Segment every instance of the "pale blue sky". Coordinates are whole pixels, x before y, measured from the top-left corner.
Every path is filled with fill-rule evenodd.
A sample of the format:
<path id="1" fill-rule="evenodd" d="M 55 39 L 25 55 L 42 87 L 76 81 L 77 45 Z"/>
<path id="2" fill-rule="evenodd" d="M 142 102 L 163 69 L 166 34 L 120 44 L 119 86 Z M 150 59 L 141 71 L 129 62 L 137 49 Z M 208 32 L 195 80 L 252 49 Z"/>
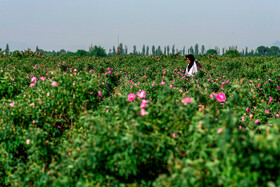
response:
<path id="1" fill-rule="evenodd" d="M 38 44 L 40 49 L 49 50 L 58 50 L 63 49 L 73 51 L 80 49 L 84 49 L 88 50 L 90 44 L 101 46 L 105 48 L 107 52 L 113 45 L 117 45 L 119 35 L 119 41 L 128 46 L 130 52 L 133 45 L 137 45 L 137 50 L 141 50 L 143 45 L 154 45 L 163 47 L 167 45 L 171 46 L 175 44 L 175 48 L 182 49 L 184 45 L 188 48 L 198 43 L 200 47 L 203 43 L 207 49 L 217 46 L 221 48 L 237 44 L 239 51 L 246 46 L 253 49 L 261 45 L 271 46 L 275 41 L 280 40 L 280 0 L 0 0 L 0 15 L 1 19 L 0 34 L 0 48 L 4 49 L 7 42 L 11 50 L 31 48 L 33 51 Z"/>

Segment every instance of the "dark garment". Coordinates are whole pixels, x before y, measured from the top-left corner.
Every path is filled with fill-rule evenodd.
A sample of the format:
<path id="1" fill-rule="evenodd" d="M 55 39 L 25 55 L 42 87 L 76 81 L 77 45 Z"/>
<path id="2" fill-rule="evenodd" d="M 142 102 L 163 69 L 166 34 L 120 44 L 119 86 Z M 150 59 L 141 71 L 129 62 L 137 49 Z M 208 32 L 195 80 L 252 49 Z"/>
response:
<path id="1" fill-rule="evenodd" d="M 203 68 L 202 67 L 200 63 L 196 61 L 197 68 L 199 69 Z"/>

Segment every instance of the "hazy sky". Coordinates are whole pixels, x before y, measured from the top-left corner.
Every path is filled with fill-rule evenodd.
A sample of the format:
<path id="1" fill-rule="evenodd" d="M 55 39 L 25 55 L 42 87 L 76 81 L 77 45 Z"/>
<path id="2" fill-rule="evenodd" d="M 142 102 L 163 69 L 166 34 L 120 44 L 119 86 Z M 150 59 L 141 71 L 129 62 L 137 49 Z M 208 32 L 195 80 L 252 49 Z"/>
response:
<path id="1" fill-rule="evenodd" d="M 271 46 L 275 41 L 280 40 L 280 0 L 0 0 L 0 48 L 5 49 L 6 43 L 9 43 L 10 49 L 13 50 L 17 49 L 21 50 L 29 48 L 34 50 L 37 45 L 40 49 L 49 50 L 58 50 L 63 49 L 73 51 L 80 49 L 84 49 L 88 50 L 90 44 L 101 46 L 105 48 L 107 52 L 113 45 L 117 46 L 119 37 L 119 41 L 128 46 L 128 50 L 132 52 L 132 46 L 136 45 L 139 52 L 143 45 L 149 45 L 151 50 L 152 45 L 163 47 L 167 45 L 180 49 L 184 46 L 188 48 L 198 43 L 200 47 L 203 43 L 207 49 L 217 46 L 221 48 L 237 44 L 239 51 L 246 46 L 253 49 L 260 45 Z"/>

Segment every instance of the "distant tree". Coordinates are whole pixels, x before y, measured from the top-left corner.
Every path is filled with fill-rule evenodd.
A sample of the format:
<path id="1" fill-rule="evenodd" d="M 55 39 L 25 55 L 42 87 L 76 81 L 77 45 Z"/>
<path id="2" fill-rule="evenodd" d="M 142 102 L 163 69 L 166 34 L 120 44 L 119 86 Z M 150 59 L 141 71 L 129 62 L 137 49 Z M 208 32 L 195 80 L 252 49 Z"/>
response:
<path id="1" fill-rule="evenodd" d="M 112 55 L 112 50 L 113 49 L 109 48 L 108 55 L 110 58 Z"/>
<path id="2" fill-rule="evenodd" d="M 248 56 L 248 47 L 245 47 L 245 54 L 243 55 Z"/>
<path id="3" fill-rule="evenodd" d="M 120 43 L 117 49 L 117 55 L 123 55 L 124 53 L 123 45 L 124 44 Z"/>
<path id="4" fill-rule="evenodd" d="M 277 46 L 271 46 L 270 49 L 270 55 L 276 55 L 280 54 L 280 48 Z"/>
<path id="5" fill-rule="evenodd" d="M 210 49 L 206 51 L 206 55 L 212 55 L 217 54 L 217 51 L 214 49 Z"/>
<path id="6" fill-rule="evenodd" d="M 80 49 L 78 51 L 77 49 L 76 55 L 80 56 L 83 57 L 81 56 L 86 56 L 88 54 L 86 50 Z M 55 57 L 56 56 L 56 52 L 54 51 L 52 51 L 52 53 Z"/>
<path id="7" fill-rule="evenodd" d="M 149 54 L 149 46 L 146 46 L 146 56 L 150 55 Z"/>
<path id="8" fill-rule="evenodd" d="M 135 44 L 133 47 L 133 55 L 137 55 L 137 51 L 136 46 Z"/>
<path id="9" fill-rule="evenodd" d="M 114 56 L 116 55 L 116 51 L 115 46 L 113 46 L 112 53 L 113 57 Z"/>
<path id="10" fill-rule="evenodd" d="M 175 54 L 175 45 L 173 45 L 172 48 L 172 54 Z"/>
<path id="11" fill-rule="evenodd" d="M 125 46 L 125 55 L 129 54 L 128 53 L 128 48 L 126 44 Z"/>
<path id="12" fill-rule="evenodd" d="M 10 51 L 8 43 L 7 45 L 6 43 L 5 54 L 8 55 Z"/>
<path id="13" fill-rule="evenodd" d="M 91 51 L 89 53 L 90 56 L 102 57 L 106 57 L 107 55 L 105 49 L 100 46 L 96 46 L 96 44 Z"/>
<path id="14" fill-rule="evenodd" d="M 256 55 L 268 55 L 270 53 L 270 49 L 267 47 L 263 46 L 259 46 L 256 50 L 258 54 Z"/>
<path id="15" fill-rule="evenodd" d="M 165 56 L 167 54 L 166 49 L 166 45 L 164 48 L 164 52 L 163 52 Z"/>
<path id="16" fill-rule="evenodd" d="M 171 54 L 170 53 L 170 48 L 168 44 L 167 49 L 167 55 Z"/>
<path id="17" fill-rule="evenodd" d="M 53 50 L 51 53 L 51 56 L 55 57 L 56 55 L 57 57 L 57 52 Z M 78 51 L 81 52 L 82 51 L 84 51 L 85 53 L 83 56 L 85 56 L 87 55 L 87 52 L 85 50 L 81 50 L 81 51 L 78 50 L 77 52 L 76 53 L 77 55 L 82 56 L 78 54 Z"/>
<path id="18" fill-rule="evenodd" d="M 239 57 L 240 56 L 240 52 L 239 54 L 238 50 L 229 50 L 227 51 L 226 52 L 226 56 L 229 57 Z"/>
<path id="19" fill-rule="evenodd" d="M 3 55 L 4 51 L 2 51 L 2 49 L 1 47 L 0 50 L 0 56 L 1 58 L 4 54 Z"/>
<path id="20" fill-rule="evenodd" d="M 194 50 L 194 54 L 197 55 L 199 54 L 199 48 L 198 44 L 195 44 Z"/>
<path id="21" fill-rule="evenodd" d="M 36 48 L 36 52 L 39 52 L 39 49 L 37 45 Z"/>
<path id="22" fill-rule="evenodd" d="M 89 47 L 89 52 L 92 51 L 93 47 L 92 43 Z"/>
<path id="23" fill-rule="evenodd" d="M 241 54 L 240 52 L 240 56 L 245 56 L 245 51 L 243 47 Z"/>
<path id="24" fill-rule="evenodd" d="M 70 51 L 67 51 L 66 55 L 67 53 L 67 56 L 75 56 L 75 53 Z"/>
<path id="25" fill-rule="evenodd" d="M 176 55 L 182 55 L 182 50 L 180 50 L 176 49 Z"/>
<path id="26" fill-rule="evenodd" d="M 65 49 L 62 49 L 58 52 L 62 55 L 65 55 L 66 54 L 66 50 Z"/>
<path id="27" fill-rule="evenodd" d="M 162 55 L 162 51 L 160 46 L 158 46 L 157 51 L 157 55 Z"/>
<path id="28" fill-rule="evenodd" d="M 229 46 L 229 50 L 237 50 L 237 46 Z"/>
<path id="29" fill-rule="evenodd" d="M 153 44 L 152 49 L 152 55 L 154 55 L 155 57 L 156 53 L 155 46 Z"/>
<path id="30" fill-rule="evenodd" d="M 192 46 L 189 48 L 189 54 L 194 54 L 194 50 Z"/>
<path id="31" fill-rule="evenodd" d="M 203 44 L 201 47 L 201 53 L 204 54 L 205 52 L 205 46 Z"/>
<path id="32" fill-rule="evenodd" d="M 248 54 L 251 56 L 253 56 L 255 53 L 253 49 L 252 49 L 250 53 Z"/>
<path id="33" fill-rule="evenodd" d="M 143 45 L 142 50 L 142 56 L 145 56 L 145 48 L 146 50 L 145 45 Z"/>
<path id="34" fill-rule="evenodd" d="M 185 47 L 184 45 L 182 52 L 183 55 L 185 55 L 185 51 L 186 53 L 185 48 Z"/>
<path id="35" fill-rule="evenodd" d="M 220 54 L 220 50 L 219 47 L 216 46 L 215 49 L 217 53 L 218 56 Z"/>

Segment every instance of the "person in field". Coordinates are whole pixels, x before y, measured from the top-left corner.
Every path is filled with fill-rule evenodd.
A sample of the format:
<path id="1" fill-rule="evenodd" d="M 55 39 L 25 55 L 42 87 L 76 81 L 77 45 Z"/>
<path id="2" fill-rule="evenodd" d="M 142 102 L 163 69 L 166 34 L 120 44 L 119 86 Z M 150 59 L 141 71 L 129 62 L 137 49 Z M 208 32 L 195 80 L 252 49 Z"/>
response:
<path id="1" fill-rule="evenodd" d="M 185 75 L 190 76 L 194 76 L 198 71 L 198 69 L 202 68 L 201 64 L 195 60 L 195 57 L 191 54 L 187 55 L 185 57 L 188 63 L 188 64 L 185 71 Z"/>

